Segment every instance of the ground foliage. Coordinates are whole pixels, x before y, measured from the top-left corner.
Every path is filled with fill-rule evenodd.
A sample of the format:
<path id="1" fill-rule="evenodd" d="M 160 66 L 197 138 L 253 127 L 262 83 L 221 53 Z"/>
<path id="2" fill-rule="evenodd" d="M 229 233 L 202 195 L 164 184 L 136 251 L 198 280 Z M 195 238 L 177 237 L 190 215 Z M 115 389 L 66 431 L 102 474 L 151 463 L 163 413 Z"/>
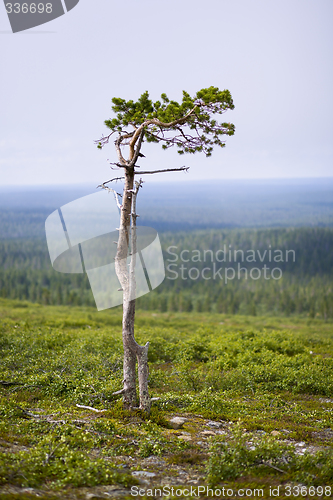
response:
<path id="1" fill-rule="evenodd" d="M 333 480 L 332 430 L 333 378 L 333 324 L 319 319 L 259 317 L 197 313 L 159 313 L 139 312 L 136 322 L 138 342 L 151 341 L 149 352 L 151 396 L 161 398 L 154 402 L 149 420 L 139 413 L 123 412 L 120 398 L 112 394 L 122 386 L 121 309 L 117 308 L 99 313 L 88 307 L 43 306 L 38 304 L 0 299 L 0 346 L 2 354 L 0 380 L 0 471 L 1 495 L 20 498 L 38 491 L 41 497 L 53 494 L 65 498 L 85 498 L 87 492 L 116 485 L 126 491 L 138 482 L 132 471 L 147 470 L 155 472 L 153 484 L 181 484 L 187 479 L 199 484 L 259 487 L 278 484 L 331 485 Z M 172 430 L 167 421 L 175 414 L 189 419 L 182 430 Z M 99 413 L 80 408 L 76 404 L 107 410 Z"/>

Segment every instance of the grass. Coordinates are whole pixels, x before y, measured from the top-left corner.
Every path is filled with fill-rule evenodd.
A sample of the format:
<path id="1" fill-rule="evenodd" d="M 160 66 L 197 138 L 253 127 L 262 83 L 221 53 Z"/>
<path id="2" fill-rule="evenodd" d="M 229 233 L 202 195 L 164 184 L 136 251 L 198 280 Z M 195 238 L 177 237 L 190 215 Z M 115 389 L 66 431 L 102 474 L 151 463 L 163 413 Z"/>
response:
<path id="1" fill-rule="evenodd" d="M 122 372 L 121 308 L 100 312 L 88 307 L 47 306 L 0 299 L 0 347 L 2 355 L 0 373 L 0 498 L 87 498 L 87 494 L 102 497 L 116 490 L 131 499 L 130 488 L 140 484 L 141 479 L 131 473 L 137 470 L 154 472 L 146 489 L 168 484 L 183 484 L 255 488 L 263 487 L 268 496 L 268 486 L 286 488 L 301 484 L 306 488 L 331 487 L 333 480 L 333 323 L 319 319 L 234 316 L 230 315 L 137 312 L 136 337 L 141 344 L 149 339 L 150 383 L 151 396 L 156 397 L 149 420 L 139 413 L 123 411 L 120 399 L 112 394 L 121 388 Z M 175 415 L 187 417 L 183 429 L 173 430 L 167 422 Z M 317 490 L 306 493 L 311 497 L 331 496 L 330 489 Z M 91 406 L 104 412 L 80 408 L 76 404 Z"/>

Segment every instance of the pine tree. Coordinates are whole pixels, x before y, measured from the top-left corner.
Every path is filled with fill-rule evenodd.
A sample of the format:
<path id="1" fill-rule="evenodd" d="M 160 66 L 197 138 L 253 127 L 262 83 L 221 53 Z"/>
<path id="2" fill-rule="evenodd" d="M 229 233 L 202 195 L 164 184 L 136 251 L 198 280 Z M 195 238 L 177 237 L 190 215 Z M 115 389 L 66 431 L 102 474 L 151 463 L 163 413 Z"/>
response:
<path id="1" fill-rule="evenodd" d="M 235 108 L 229 90 L 221 90 L 212 86 L 197 92 L 193 98 L 184 90 L 182 101 L 178 102 L 169 99 L 165 93 L 161 95 L 161 99 L 154 102 L 150 99 L 148 92 L 144 92 L 137 101 L 113 97 L 112 102 L 112 109 L 116 116 L 105 121 L 105 125 L 111 130 L 110 134 L 96 141 L 99 149 L 108 144 L 112 136 L 117 135 L 114 143 L 118 159 L 114 164 L 124 171 L 124 185 L 121 208 L 119 235 L 115 263 L 116 271 L 123 293 L 123 319 L 124 377 L 122 393 L 125 407 L 132 408 L 137 406 L 136 379 L 136 359 L 138 363 L 138 369 L 140 400 L 140 408 L 149 413 L 150 409 L 150 400 L 148 390 L 148 343 L 141 347 L 134 339 L 135 299 L 135 278 L 134 274 L 135 250 L 132 251 L 130 271 L 126 265 L 130 244 L 132 248 L 136 247 L 135 231 L 136 225 L 136 197 L 142 182 L 135 182 L 135 176 L 162 172 L 187 170 L 187 167 L 154 171 L 137 171 L 137 159 L 142 156 L 141 149 L 143 142 L 161 143 L 163 149 L 176 147 L 178 154 L 203 152 L 207 157 L 211 156 L 214 146 L 224 147 L 225 143 L 222 139 L 224 135 L 232 136 L 236 127 L 231 123 L 218 121 L 217 116 Z M 104 182 L 101 186 L 107 189 L 107 185 L 115 179 Z M 127 158 L 123 150 L 128 147 Z"/>

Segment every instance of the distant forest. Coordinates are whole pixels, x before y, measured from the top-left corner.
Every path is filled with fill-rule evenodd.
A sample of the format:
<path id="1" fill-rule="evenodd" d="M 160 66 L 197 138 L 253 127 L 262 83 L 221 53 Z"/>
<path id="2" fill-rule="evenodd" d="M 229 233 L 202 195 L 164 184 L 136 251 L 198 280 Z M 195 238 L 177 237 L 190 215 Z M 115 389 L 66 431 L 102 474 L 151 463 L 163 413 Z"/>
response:
<path id="1" fill-rule="evenodd" d="M 327 319 L 333 318 L 333 228 L 285 228 L 281 229 L 231 229 L 165 233 L 160 234 L 165 259 L 166 279 L 156 290 L 136 300 L 138 308 L 155 311 L 195 311 L 237 314 L 263 315 L 267 314 L 280 315 L 300 314 Z M 44 303 L 95 306 L 94 300 L 86 274 L 64 274 L 54 271 L 51 265 L 45 240 L 15 238 L 0 241 L 0 297 Z M 270 273 L 273 268 L 279 268 L 275 273 L 275 280 Z M 269 270 L 265 279 L 263 269 L 264 265 Z M 239 275 L 238 266 L 244 269 Z M 225 279 L 225 268 L 229 279 Z M 288 250 L 288 262 L 285 255 Z"/>
<path id="2" fill-rule="evenodd" d="M 139 225 L 151 226 L 159 232 L 165 259 L 166 277 L 163 283 L 152 292 L 138 299 L 136 307 L 154 311 L 199 311 L 223 313 L 288 315 L 295 314 L 333 318 L 333 178 L 322 179 L 267 180 L 261 181 L 199 181 L 158 183 L 146 182 L 138 199 Z M 0 188 L 0 296 L 49 304 L 95 305 L 86 274 L 59 274 L 51 266 L 45 239 L 44 223 L 49 214 L 66 203 L 96 191 L 95 186 L 61 187 Z M 223 260 L 223 251 L 228 258 L 230 250 L 232 259 Z M 120 191 L 122 185 L 116 184 L 116 188 Z"/>

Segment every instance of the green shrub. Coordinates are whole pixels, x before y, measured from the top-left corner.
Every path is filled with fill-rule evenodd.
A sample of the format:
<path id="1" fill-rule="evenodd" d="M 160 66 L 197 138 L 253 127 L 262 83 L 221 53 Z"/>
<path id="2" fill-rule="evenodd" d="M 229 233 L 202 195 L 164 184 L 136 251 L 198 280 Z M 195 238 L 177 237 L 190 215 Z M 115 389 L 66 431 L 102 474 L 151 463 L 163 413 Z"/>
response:
<path id="1" fill-rule="evenodd" d="M 221 438 L 214 439 L 210 448 L 210 456 L 206 467 L 208 483 L 213 486 L 225 480 L 233 480 L 249 474 L 256 475 L 268 474 L 264 467 L 270 469 L 270 474 L 311 485 L 318 485 L 329 484 L 333 477 L 333 454 L 331 449 L 322 450 L 314 454 L 307 452 L 299 456 L 291 444 L 286 444 L 269 435 L 259 436 L 253 433 L 243 431 L 239 423 L 234 429 L 230 440 L 226 441 Z"/>
<path id="2" fill-rule="evenodd" d="M 32 449 L 16 453 L 0 454 L 0 484 L 10 483 L 24 487 L 37 487 L 46 483 L 52 488 L 61 488 L 68 485 L 77 487 L 119 483 L 126 485 L 131 484 L 131 478 L 123 474 L 119 474 L 111 464 L 101 459 L 92 459 L 84 449 L 74 449 L 71 445 L 71 440 L 62 435 L 59 440 L 49 436 L 43 439 Z"/>
<path id="3" fill-rule="evenodd" d="M 288 462 L 294 458 L 294 452 L 291 447 L 280 443 L 272 437 L 258 437 L 251 433 L 245 433 L 238 424 L 233 432 L 232 439 L 227 442 L 219 438 L 213 441 L 210 450 L 211 455 L 208 462 L 207 469 L 207 476 L 209 484 L 215 485 L 224 480 L 232 480 L 249 473 L 253 467 L 257 467 L 268 462 L 272 466 L 281 466 L 282 459 Z"/>

